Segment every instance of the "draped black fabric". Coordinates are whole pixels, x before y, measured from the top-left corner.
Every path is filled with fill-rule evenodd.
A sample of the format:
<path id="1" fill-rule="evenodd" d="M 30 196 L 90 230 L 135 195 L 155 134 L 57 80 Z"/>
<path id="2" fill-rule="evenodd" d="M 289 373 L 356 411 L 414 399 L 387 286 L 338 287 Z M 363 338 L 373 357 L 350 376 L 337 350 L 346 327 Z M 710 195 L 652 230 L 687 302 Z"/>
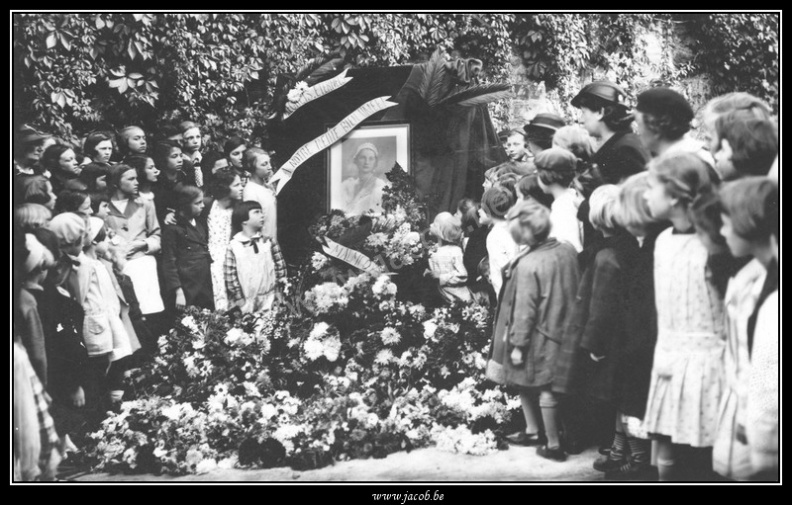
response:
<path id="1" fill-rule="evenodd" d="M 482 193 L 483 174 L 486 169 L 504 161 L 506 156 L 500 144 L 485 105 L 472 107 L 450 106 L 429 107 L 418 94 L 414 85 L 408 84 L 414 66 L 400 66 L 385 68 L 350 69 L 347 74 L 352 80 L 344 86 L 303 106 L 287 119 L 269 127 L 270 140 L 276 153 L 276 165 L 282 165 L 304 144 L 318 137 L 366 102 L 383 95 L 399 105 L 374 114 L 364 123 L 391 122 L 407 122 L 411 128 L 411 167 L 420 196 L 427 196 L 427 208 L 430 220 L 441 211 L 454 211 L 458 200 L 466 196 L 479 199 Z M 278 235 L 284 255 L 289 263 L 297 263 L 315 247 L 306 229 L 316 217 L 326 212 L 328 198 L 327 175 L 327 150 L 317 154 L 299 166 L 278 196 Z"/>

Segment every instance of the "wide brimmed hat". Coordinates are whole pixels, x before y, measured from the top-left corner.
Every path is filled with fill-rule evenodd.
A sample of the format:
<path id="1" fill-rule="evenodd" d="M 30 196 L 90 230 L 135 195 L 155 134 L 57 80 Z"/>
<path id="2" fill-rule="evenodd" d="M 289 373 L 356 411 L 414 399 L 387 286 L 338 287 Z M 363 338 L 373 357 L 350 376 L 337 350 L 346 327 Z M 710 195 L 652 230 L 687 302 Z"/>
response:
<path id="1" fill-rule="evenodd" d="M 694 113 L 690 105 L 683 95 L 669 88 L 663 87 L 658 87 L 647 90 L 637 96 L 637 101 L 636 110 L 643 113 L 647 113 L 654 116 L 670 116 L 676 118 L 685 123 L 692 121 L 694 117 Z"/>
<path id="2" fill-rule="evenodd" d="M 609 81 L 595 81 L 585 86 L 581 90 L 570 102 L 573 107 L 579 108 L 582 97 L 587 96 L 592 96 L 615 105 L 620 105 L 626 108 L 630 107 L 627 94 L 621 87 Z"/>

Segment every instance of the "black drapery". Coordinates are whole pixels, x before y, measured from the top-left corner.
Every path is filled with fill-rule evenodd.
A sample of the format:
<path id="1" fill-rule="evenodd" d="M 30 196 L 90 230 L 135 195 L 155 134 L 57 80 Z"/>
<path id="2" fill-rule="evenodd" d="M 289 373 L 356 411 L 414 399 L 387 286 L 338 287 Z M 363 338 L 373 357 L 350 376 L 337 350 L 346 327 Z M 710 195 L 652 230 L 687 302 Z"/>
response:
<path id="1" fill-rule="evenodd" d="M 472 107 L 450 106 L 428 107 L 412 86 L 405 86 L 413 69 L 412 65 L 384 68 L 351 69 L 346 73 L 352 80 L 344 86 L 303 106 L 287 119 L 269 126 L 271 146 L 276 151 L 276 165 L 284 164 L 298 148 L 324 133 L 342 119 L 370 100 L 386 95 L 398 105 L 377 113 L 370 117 L 365 124 L 381 122 L 409 122 L 411 129 L 411 161 L 419 196 L 425 196 L 430 220 L 438 213 L 444 211 L 454 212 L 457 202 L 465 196 L 480 199 L 482 191 L 483 172 L 489 168 L 506 160 L 485 104 Z M 315 247 L 306 229 L 312 221 L 327 210 L 327 151 L 322 151 L 300 165 L 278 196 L 278 236 L 286 259 L 291 263 L 298 262 Z"/>

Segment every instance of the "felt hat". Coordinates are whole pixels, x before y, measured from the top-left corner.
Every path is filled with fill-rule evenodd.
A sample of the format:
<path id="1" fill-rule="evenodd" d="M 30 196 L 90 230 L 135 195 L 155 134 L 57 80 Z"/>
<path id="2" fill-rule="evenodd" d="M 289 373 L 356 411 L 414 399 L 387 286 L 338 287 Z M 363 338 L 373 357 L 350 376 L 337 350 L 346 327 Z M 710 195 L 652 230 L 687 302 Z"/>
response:
<path id="1" fill-rule="evenodd" d="M 584 86 L 581 90 L 571 101 L 571 106 L 579 108 L 582 97 L 587 96 L 592 96 L 612 104 L 628 107 L 627 94 L 622 88 L 609 81 L 595 81 Z"/>
<path id="2" fill-rule="evenodd" d="M 640 112 L 649 114 L 655 116 L 670 116 L 678 119 L 684 123 L 689 123 L 694 117 L 694 113 L 690 105 L 683 95 L 669 88 L 663 87 L 659 87 L 649 89 L 638 95 L 636 109 Z"/>
<path id="3" fill-rule="evenodd" d="M 566 122 L 561 116 L 550 113 L 540 113 L 535 116 L 524 128 L 527 140 L 537 139 L 535 138 L 544 139 L 551 138 L 558 129 L 565 126 Z"/>
<path id="4" fill-rule="evenodd" d="M 366 149 L 373 151 L 376 157 L 379 158 L 379 154 L 378 150 L 375 145 L 369 142 L 367 142 L 362 144 L 357 148 L 353 157 L 353 159 L 356 159 L 361 152 L 362 151 Z"/>
<path id="5" fill-rule="evenodd" d="M 85 235 L 87 226 L 85 218 L 73 212 L 64 212 L 52 218 L 48 227 L 58 238 L 60 242 L 70 244 L 75 242 Z"/>
<path id="6" fill-rule="evenodd" d="M 574 172 L 577 164 L 577 159 L 573 153 L 565 149 L 557 147 L 553 147 L 543 151 L 536 156 L 534 160 L 538 170 L 542 170 L 558 172 Z"/>

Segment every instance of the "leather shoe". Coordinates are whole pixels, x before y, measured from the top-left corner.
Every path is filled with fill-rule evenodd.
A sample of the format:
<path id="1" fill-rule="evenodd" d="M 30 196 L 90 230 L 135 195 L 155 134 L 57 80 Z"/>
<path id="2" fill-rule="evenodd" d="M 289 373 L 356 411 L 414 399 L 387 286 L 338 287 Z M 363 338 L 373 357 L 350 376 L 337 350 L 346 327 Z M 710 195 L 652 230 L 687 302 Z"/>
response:
<path id="1" fill-rule="evenodd" d="M 566 455 L 563 450 L 559 447 L 554 448 L 550 448 L 546 445 L 541 445 L 543 446 L 538 447 L 536 452 L 538 456 L 553 461 L 562 462 L 566 460 Z"/>
<path id="2" fill-rule="evenodd" d="M 525 446 L 533 446 L 542 445 L 546 443 L 546 439 L 543 435 L 539 434 L 528 434 L 522 431 L 511 434 L 505 437 L 507 441 L 511 444 Z"/>

